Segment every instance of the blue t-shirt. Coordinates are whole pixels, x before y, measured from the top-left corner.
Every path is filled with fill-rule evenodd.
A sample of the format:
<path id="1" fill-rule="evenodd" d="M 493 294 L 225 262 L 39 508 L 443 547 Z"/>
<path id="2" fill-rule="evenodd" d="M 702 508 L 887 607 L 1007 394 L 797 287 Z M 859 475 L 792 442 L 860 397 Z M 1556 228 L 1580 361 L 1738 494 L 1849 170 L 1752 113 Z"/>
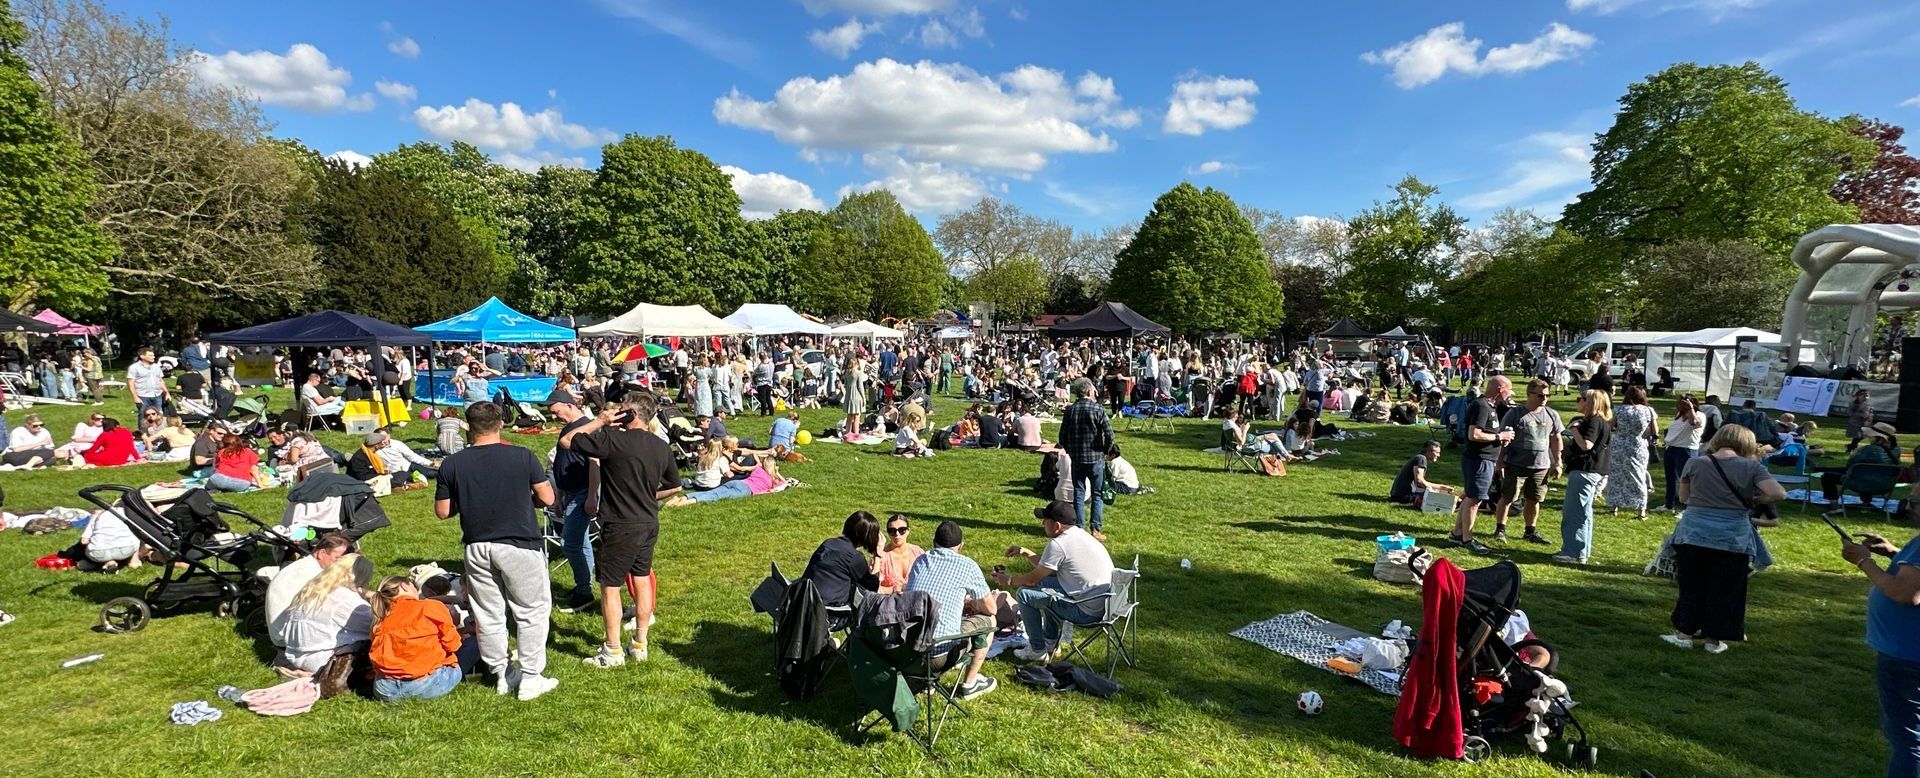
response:
<path id="1" fill-rule="evenodd" d="M 467 404 L 490 401 L 488 381 L 482 378 L 470 377 L 466 381 L 463 399 Z"/>
<path id="2" fill-rule="evenodd" d="M 1892 600 L 1876 586 L 1870 589 L 1867 606 L 1867 642 L 1879 652 L 1907 661 L 1920 662 L 1920 608 L 1903 605 Z M 1895 555 L 1888 568 L 1889 574 L 1897 574 L 1899 566 L 1920 564 L 1920 537 L 1916 537 Z"/>
<path id="3" fill-rule="evenodd" d="M 781 416 L 773 422 L 770 437 L 770 445 L 792 448 L 798 428 L 797 421 Z"/>

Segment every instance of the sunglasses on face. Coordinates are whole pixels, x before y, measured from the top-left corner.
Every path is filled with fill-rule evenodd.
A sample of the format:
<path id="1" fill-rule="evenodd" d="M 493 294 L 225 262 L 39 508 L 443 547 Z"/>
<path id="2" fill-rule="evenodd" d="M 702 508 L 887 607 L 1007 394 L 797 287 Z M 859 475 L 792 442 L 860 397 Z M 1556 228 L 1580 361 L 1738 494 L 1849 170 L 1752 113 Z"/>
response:
<path id="1" fill-rule="evenodd" d="M 910 527 L 894 527 L 888 529 L 888 533 L 895 536 L 906 535 L 909 531 Z"/>

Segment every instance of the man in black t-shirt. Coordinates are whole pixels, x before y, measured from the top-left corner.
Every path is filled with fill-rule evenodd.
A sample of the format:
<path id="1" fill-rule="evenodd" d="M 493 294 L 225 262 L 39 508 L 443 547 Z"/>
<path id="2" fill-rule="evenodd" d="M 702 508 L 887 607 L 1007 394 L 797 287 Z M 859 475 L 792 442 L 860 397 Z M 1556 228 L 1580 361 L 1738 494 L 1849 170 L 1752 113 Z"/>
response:
<path id="1" fill-rule="evenodd" d="M 553 504 L 553 486 L 537 457 L 527 449 L 501 441 L 502 409 L 492 402 L 478 402 L 465 409 L 471 442 L 468 447 L 444 459 L 437 484 L 434 513 L 441 519 L 459 515 L 465 552 L 466 584 L 473 612 L 481 662 L 496 675 L 496 689 L 500 694 L 515 693 L 526 702 L 558 686 L 558 680 L 544 675 L 552 595 L 536 508 Z M 511 614 L 518 639 L 518 667 L 512 665 L 506 623 Z"/>
<path id="2" fill-rule="evenodd" d="M 555 450 L 552 475 L 556 494 L 556 515 L 560 516 L 562 548 L 572 574 L 573 588 L 559 610 L 571 614 L 591 607 L 595 601 L 593 581 L 594 555 L 588 539 L 593 521 L 587 504 L 592 493 L 589 476 L 592 465 L 590 458 L 574 450 L 562 447 Z M 549 412 L 563 423 L 562 435 L 586 425 L 591 420 L 572 395 L 557 387 L 546 400 Z"/>
<path id="3" fill-rule="evenodd" d="M 1390 489 L 1389 502 L 1419 507 L 1427 491 L 1438 491 L 1444 493 L 1454 493 L 1453 487 L 1428 481 L 1427 472 L 1441 457 L 1442 446 L 1439 440 L 1428 440 L 1420 453 L 1404 463 Z"/>
<path id="4" fill-rule="evenodd" d="M 647 660 L 648 628 L 653 616 L 657 583 L 651 565 L 659 530 L 658 513 L 660 499 L 681 491 L 679 472 L 667 443 L 648 429 L 656 411 L 656 399 L 649 391 L 637 390 L 625 395 L 621 409 L 609 408 L 593 420 L 560 436 L 559 447 L 598 459 L 603 476 L 600 506 L 601 533 L 596 550 L 596 576 L 601 586 L 605 641 L 598 654 L 585 660 L 587 664 L 603 669 Z M 635 599 L 635 637 L 622 654 L 622 600 L 620 589 L 624 584 Z"/>
<path id="5" fill-rule="evenodd" d="M 1456 545 L 1465 547 L 1477 554 L 1490 554 L 1490 549 L 1471 536 L 1481 501 L 1491 500 L 1496 464 L 1503 445 L 1512 439 L 1512 433 L 1502 428 L 1500 415 L 1495 406 L 1508 400 L 1512 393 L 1512 382 L 1504 376 L 1496 375 L 1488 380 L 1484 393 L 1470 402 L 1465 415 L 1466 446 L 1462 459 L 1463 492 L 1458 509 L 1456 526 L 1449 539 Z"/>

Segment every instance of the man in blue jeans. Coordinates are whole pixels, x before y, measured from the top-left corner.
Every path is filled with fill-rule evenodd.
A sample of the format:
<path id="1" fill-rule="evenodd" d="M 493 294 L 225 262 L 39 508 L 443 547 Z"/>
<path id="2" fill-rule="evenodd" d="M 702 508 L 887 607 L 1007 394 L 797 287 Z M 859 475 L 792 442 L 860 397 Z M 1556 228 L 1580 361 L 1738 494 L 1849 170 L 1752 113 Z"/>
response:
<path id="1" fill-rule="evenodd" d="M 1085 377 L 1074 380 L 1072 387 L 1073 403 L 1063 412 L 1059 446 L 1070 460 L 1076 513 L 1079 519 L 1088 523 L 1089 533 L 1094 540 L 1103 541 L 1103 504 L 1100 499 L 1103 483 L 1106 451 L 1114 441 L 1106 414 L 1093 398 L 1094 383 Z"/>
<path id="2" fill-rule="evenodd" d="M 1867 642 L 1878 652 L 1876 674 L 1883 732 L 1891 748 L 1885 776 L 1909 778 L 1920 776 L 1920 566 L 1920 537 L 1910 540 L 1904 548 L 1897 548 L 1881 536 L 1860 533 L 1861 543 L 1843 542 L 1842 556 L 1862 571 L 1873 585 L 1867 597 Z M 1873 558 L 1875 554 L 1891 558 L 1888 569 L 1883 570 Z"/>
<path id="3" fill-rule="evenodd" d="M 590 495 L 589 480 L 591 459 L 569 448 L 561 447 L 555 450 L 552 476 L 557 495 L 555 510 L 561 521 L 562 547 L 572 574 L 573 588 L 559 609 L 569 614 L 591 608 L 596 601 L 593 592 L 594 555 L 588 536 L 594 519 L 587 514 L 586 503 Z M 557 387 L 546 401 L 551 413 L 563 422 L 562 434 L 575 430 L 591 420 L 572 396 Z"/>
<path id="4" fill-rule="evenodd" d="M 1017 577 L 1003 570 L 994 572 L 994 581 L 1014 589 L 1030 647 L 1014 652 L 1017 659 L 1030 662 L 1048 662 L 1060 648 L 1061 620 L 1080 625 L 1096 624 L 1105 608 L 1105 598 L 1099 596 L 1110 584 L 1114 565 L 1104 545 L 1079 528 L 1074 505 L 1056 500 L 1034 512 L 1050 542 L 1039 555 L 1023 547 L 1011 547 L 1005 552 L 1008 558 L 1023 558 L 1033 565 L 1030 571 Z M 1068 600 L 1087 600 L 1078 605 Z"/>

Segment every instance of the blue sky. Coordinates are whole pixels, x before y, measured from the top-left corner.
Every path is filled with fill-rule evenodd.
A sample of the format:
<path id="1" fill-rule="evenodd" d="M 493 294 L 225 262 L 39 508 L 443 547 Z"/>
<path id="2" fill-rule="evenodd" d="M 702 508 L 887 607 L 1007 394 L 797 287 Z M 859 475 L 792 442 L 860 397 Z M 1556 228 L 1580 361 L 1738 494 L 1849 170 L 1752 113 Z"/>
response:
<path id="1" fill-rule="evenodd" d="M 1487 0 L 1480 2 L 1125 2 L 1114 0 L 604 0 L 284 3 L 109 1 L 117 11 L 169 15 L 176 39 L 209 55 L 201 76 L 254 90 L 279 129 L 326 153 L 372 155 L 415 140 L 466 140 L 517 166 L 597 163 L 599 146 L 623 133 L 666 134 L 726 166 L 752 217 L 785 207 L 830 206 L 844 192 L 886 185 L 927 221 L 988 193 L 1086 230 L 1140 219 L 1158 194 L 1183 180 L 1222 188 L 1238 201 L 1296 216 L 1346 215 L 1369 205 L 1404 174 L 1417 173 L 1471 218 L 1511 205 L 1554 212 L 1586 186 L 1585 149 L 1628 84 L 1679 60 L 1715 63 L 1757 59 L 1784 76 L 1802 107 L 1829 115 L 1860 113 L 1910 127 L 1920 116 L 1920 3 L 1843 0 Z"/>

